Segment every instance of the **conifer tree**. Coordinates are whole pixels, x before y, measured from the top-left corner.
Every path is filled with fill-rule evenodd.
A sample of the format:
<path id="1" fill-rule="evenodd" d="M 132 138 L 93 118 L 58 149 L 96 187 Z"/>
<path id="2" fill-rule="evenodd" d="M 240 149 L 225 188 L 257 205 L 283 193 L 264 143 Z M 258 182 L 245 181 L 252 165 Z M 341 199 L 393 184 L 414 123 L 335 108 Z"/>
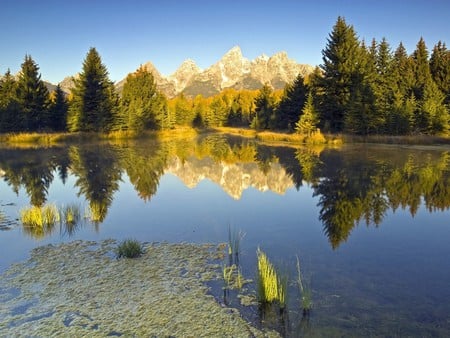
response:
<path id="1" fill-rule="evenodd" d="M 413 89 L 416 97 L 419 101 L 423 98 L 425 85 L 431 80 L 431 75 L 429 62 L 428 57 L 428 51 L 424 39 L 420 38 L 419 42 L 417 43 L 416 50 L 413 52 L 412 59 L 414 63 L 414 74 L 415 80 Z"/>
<path id="2" fill-rule="evenodd" d="M 298 120 L 298 112 L 302 110 L 306 100 L 308 89 L 301 74 L 299 74 L 292 84 L 287 84 L 284 90 L 283 96 L 275 112 L 275 122 L 276 128 L 281 129 L 288 129 L 292 130 Z"/>
<path id="3" fill-rule="evenodd" d="M 320 106 L 321 120 L 325 123 L 326 129 L 333 131 L 342 131 L 344 123 L 344 117 L 351 99 L 351 91 L 355 87 L 355 74 L 357 74 L 360 62 L 361 48 L 354 30 L 352 26 L 347 25 L 344 18 L 338 17 L 337 21 L 332 30 L 328 38 L 326 48 L 322 51 L 323 59 L 323 64 L 321 65 L 324 75 L 322 82 L 323 94 L 321 108 Z"/>
<path id="4" fill-rule="evenodd" d="M 252 128 L 257 129 L 269 129 L 271 122 L 272 117 L 273 119 L 274 105 L 273 89 L 266 83 L 260 90 L 258 95 L 255 99 L 255 116 L 252 122 Z"/>
<path id="5" fill-rule="evenodd" d="M 73 98 L 70 105 L 68 116 L 68 126 L 70 131 L 108 131 L 112 129 L 116 115 L 117 97 L 113 83 L 109 80 L 107 68 L 102 62 L 100 56 L 94 47 L 90 49 L 83 63 L 82 71 L 79 78 L 74 79 L 75 86 L 72 91 Z"/>
<path id="6" fill-rule="evenodd" d="M 17 98 L 17 83 L 14 78 L 11 74 L 10 70 L 8 69 L 4 76 L 0 80 L 0 132 L 20 131 L 23 124 L 21 119 L 20 108 Z"/>
<path id="7" fill-rule="evenodd" d="M 394 89 L 399 92 L 402 96 L 409 97 L 412 91 L 414 84 L 414 66 L 412 58 L 408 57 L 407 51 L 402 43 L 400 43 L 396 50 L 395 50 L 392 62 L 392 76 L 394 84 Z"/>
<path id="8" fill-rule="evenodd" d="M 438 86 L 439 89 L 443 92 L 446 97 L 445 102 L 448 106 L 450 103 L 450 50 L 447 49 L 445 44 L 440 41 L 434 46 L 431 56 L 430 61 L 430 69 L 432 77 Z"/>
<path id="9" fill-rule="evenodd" d="M 153 74 L 141 66 L 137 71 L 127 76 L 126 81 L 123 88 L 120 113 L 125 127 L 130 130 L 138 132 L 148 129 L 160 129 L 167 114 L 167 106 L 165 97 L 157 90 Z"/>
<path id="10" fill-rule="evenodd" d="M 46 126 L 47 121 L 48 105 L 48 98 L 49 94 L 47 89 L 41 78 L 38 65 L 35 62 L 30 55 L 26 55 L 24 61 L 21 66 L 21 70 L 18 78 L 17 87 L 17 99 L 19 103 L 21 111 L 21 119 L 23 122 L 23 128 L 27 131 L 34 131 L 42 129 Z"/>
<path id="11" fill-rule="evenodd" d="M 50 128 L 56 131 L 65 131 L 67 127 L 67 121 L 68 103 L 66 97 L 66 93 L 62 90 L 60 85 L 58 84 L 54 93 L 53 93 L 53 99 L 50 105 L 49 112 L 49 116 L 48 123 Z"/>
<path id="12" fill-rule="evenodd" d="M 317 130 L 318 122 L 319 122 L 318 115 L 314 107 L 313 101 L 313 97 L 311 93 L 309 93 L 305 104 L 302 110 L 302 113 L 296 125 L 296 131 L 300 133 L 305 134 L 309 136 Z"/>

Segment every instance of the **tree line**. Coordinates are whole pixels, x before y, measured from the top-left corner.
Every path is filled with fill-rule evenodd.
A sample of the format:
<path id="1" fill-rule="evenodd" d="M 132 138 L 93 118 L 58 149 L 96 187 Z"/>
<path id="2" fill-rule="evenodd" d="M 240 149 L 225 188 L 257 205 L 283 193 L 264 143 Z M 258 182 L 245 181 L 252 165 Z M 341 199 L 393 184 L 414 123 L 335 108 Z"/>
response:
<path id="1" fill-rule="evenodd" d="M 369 45 L 359 39 L 353 26 L 347 24 L 344 18 L 339 16 L 322 52 L 324 62 L 306 77 L 299 76 L 281 91 L 274 91 L 268 83 L 259 90 L 241 90 L 227 89 L 214 96 L 189 98 L 182 94 L 169 100 L 158 90 L 152 73 L 142 67 L 127 76 L 122 91 L 118 92 L 109 77 L 107 69 L 96 49 L 92 47 L 88 52 L 70 95 L 66 95 L 59 86 L 50 94 L 40 77 L 38 64 L 27 54 L 18 76 L 14 77 L 8 70 L 0 80 L 0 132 L 64 131 L 73 132 L 81 131 L 106 132 L 121 130 L 140 132 L 147 130 L 171 129 L 177 125 L 184 125 L 205 128 L 221 126 L 249 127 L 260 130 L 278 130 L 310 134 L 319 128 L 324 131 L 365 135 L 374 134 L 408 135 L 413 134 L 448 134 L 450 126 L 450 52 L 441 40 L 435 45 L 430 56 L 424 40 L 420 39 L 413 53 L 409 55 L 401 42 L 394 52 L 385 38 L 377 42 L 374 38 Z"/>

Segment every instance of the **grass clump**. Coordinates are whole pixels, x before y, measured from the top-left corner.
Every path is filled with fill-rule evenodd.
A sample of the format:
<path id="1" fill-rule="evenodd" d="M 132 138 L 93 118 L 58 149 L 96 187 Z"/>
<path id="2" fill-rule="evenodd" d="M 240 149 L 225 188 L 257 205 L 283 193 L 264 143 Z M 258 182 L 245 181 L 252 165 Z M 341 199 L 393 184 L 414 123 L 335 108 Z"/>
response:
<path id="1" fill-rule="evenodd" d="M 22 223 L 26 226 L 31 227 L 37 227 L 41 228 L 46 227 L 51 227 L 60 221 L 60 215 L 57 207 L 53 204 L 49 204 L 42 207 L 33 206 L 24 208 L 20 211 L 20 219 Z"/>
<path id="2" fill-rule="evenodd" d="M 287 278 L 281 278 L 279 274 L 274 266 L 269 260 L 266 254 L 258 248 L 257 253 L 258 266 L 257 285 L 257 293 L 258 301 L 263 304 L 278 302 L 280 308 L 284 308 L 286 304 L 286 292 Z"/>
<path id="3" fill-rule="evenodd" d="M 144 250 L 140 242 L 136 240 L 130 239 L 126 239 L 120 243 L 116 249 L 116 257 L 119 258 L 136 258 L 140 256 L 144 253 Z"/>

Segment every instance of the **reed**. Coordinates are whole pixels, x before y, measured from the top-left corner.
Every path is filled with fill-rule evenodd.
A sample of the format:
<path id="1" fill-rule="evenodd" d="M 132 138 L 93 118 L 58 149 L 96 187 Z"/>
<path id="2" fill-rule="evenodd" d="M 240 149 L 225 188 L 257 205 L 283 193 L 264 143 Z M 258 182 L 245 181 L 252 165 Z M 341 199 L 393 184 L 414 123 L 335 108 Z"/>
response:
<path id="1" fill-rule="evenodd" d="M 258 301 L 263 304 L 270 303 L 278 302 L 281 308 L 285 307 L 286 301 L 286 294 L 287 278 L 280 278 L 278 273 L 273 264 L 268 259 L 266 254 L 258 248 L 257 251 L 258 268 L 257 285 L 257 293 Z"/>
<path id="2" fill-rule="evenodd" d="M 300 261 L 297 255 L 297 271 L 298 275 L 297 278 L 297 282 L 299 289 L 301 298 L 301 302 L 304 314 L 309 313 L 312 307 L 312 294 L 311 290 L 303 281 L 302 275 L 300 267 Z"/>
<path id="3" fill-rule="evenodd" d="M 230 265 L 234 264 L 239 265 L 240 244 L 245 235 L 245 233 L 240 230 L 238 232 L 235 228 L 234 230 L 229 224 L 228 229 L 228 252 L 230 260 Z"/>
<path id="4" fill-rule="evenodd" d="M 126 239 L 120 243 L 116 249 L 115 253 L 117 258 L 136 258 L 140 256 L 144 253 L 144 250 L 140 242 L 136 240 L 132 239 Z"/>

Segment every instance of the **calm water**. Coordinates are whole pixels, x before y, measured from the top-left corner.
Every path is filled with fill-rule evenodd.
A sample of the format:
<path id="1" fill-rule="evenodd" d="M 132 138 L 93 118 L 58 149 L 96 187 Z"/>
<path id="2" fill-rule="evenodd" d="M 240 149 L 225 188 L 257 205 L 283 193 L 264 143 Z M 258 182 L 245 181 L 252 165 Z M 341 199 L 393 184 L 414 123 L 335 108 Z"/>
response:
<path id="1" fill-rule="evenodd" d="M 272 147 L 234 138 L 210 135 L 193 142 L 184 140 L 161 143 L 151 141 L 122 144 L 96 144 L 46 149 L 0 149 L 0 273 L 11 264 L 27 258 L 30 249 L 40 245 L 83 239 L 90 240 L 136 238 L 143 241 L 227 242 L 229 225 L 246 233 L 242 241 L 241 265 L 246 278 L 255 278 L 256 247 L 263 249 L 272 261 L 288 270 L 294 280 L 296 255 L 300 257 L 305 281 L 312 286 L 314 307 L 309 318 L 302 317 L 299 308 L 299 297 L 294 287 L 290 286 L 289 315 L 281 326 L 279 318 L 268 318 L 267 322 L 289 336 L 450 336 L 450 148 L 348 145 L 338 149 Z M 58 226 L 40 233 L 24 227 L 17 220 L 21 207 L 54 203 L 59 206 L 76 203 L 96 220 L 70 229 Z M 258 320 L 257 308 L 242 309 L 250 320 Z M 236 307 L 237 300 L 230 300 Z"/>

